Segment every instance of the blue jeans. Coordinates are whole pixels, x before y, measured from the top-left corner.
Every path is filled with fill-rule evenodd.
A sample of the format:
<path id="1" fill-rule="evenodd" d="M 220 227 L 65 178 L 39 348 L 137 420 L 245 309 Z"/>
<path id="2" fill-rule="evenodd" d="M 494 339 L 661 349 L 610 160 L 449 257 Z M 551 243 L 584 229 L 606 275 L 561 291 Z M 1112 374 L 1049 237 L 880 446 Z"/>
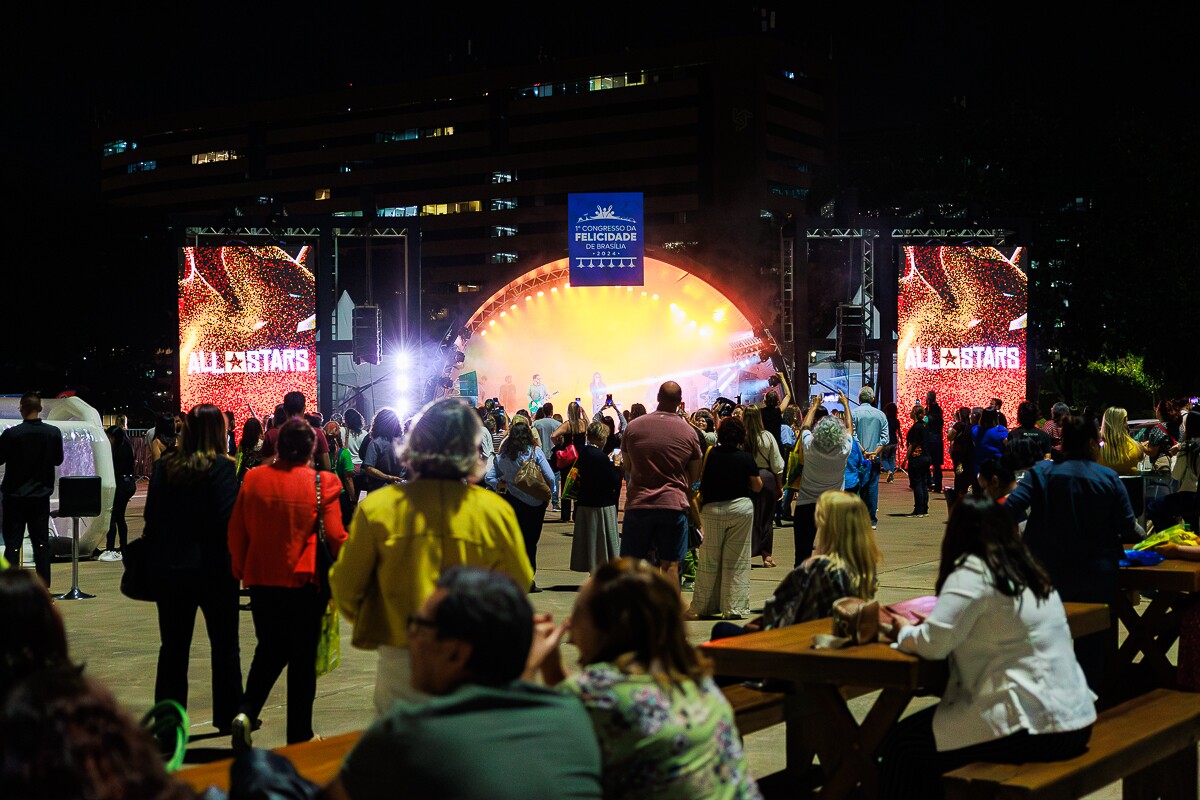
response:
<path id="1" fill-rule="evenodd" d="M 859 488 L 858 494 L 867 506 L 872 524 L 877 524 L 878 492 L 878 486 L 881 468 L 879 460 L 875 459 L 872 463 L 871 471 L 868 477 Z"/>
<path id="2" fill-rule="evenodd" d="M 654 550 L 661 562 L 682 562 L 687 554 L 688 525 L 686 512 L 666 509 L 626 509 L 621 537 L 620 556 L 647 559 Z"/>

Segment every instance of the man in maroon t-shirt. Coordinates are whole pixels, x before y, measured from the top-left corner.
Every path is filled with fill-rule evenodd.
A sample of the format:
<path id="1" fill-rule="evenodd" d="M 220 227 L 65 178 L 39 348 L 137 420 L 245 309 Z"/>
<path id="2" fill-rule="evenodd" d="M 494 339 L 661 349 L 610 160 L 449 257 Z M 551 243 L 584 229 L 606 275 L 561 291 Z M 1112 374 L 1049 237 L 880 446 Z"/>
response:
<path id="1" fill-rule="evenodd" d="M 682 400 L 682 389 L 676 382 L 668 381 L 659 388 L 656 411 L 629 421 L 622 438 L 622 457 L 628 485 L 620 555 L 646 559 L 652 551 L 656 552 L 663 572 L 679 587 L 679 564 L 687 553 L 688 524 L 686 512 L 691 485 L 699 479 L 702 457 L 695 429 L 678 413 Z"/>
<path id="2" fill-rule="evenodd" d="M 323 431 L 318 427 L 313 426 L 316 436 L 313 465 L 323 470 L 330 471 L 331 465 L 328 441 Z M 286 394 L 283 400 L 283 406 L 289 418 L 299 418 L 303 419 L 306 408 L 306 399 L 302 392 L 294 391 Z M 269 463 L 274 460 L 280 427 L 274 427 L 264 435 L 261 452 L 264 463 Z"/>

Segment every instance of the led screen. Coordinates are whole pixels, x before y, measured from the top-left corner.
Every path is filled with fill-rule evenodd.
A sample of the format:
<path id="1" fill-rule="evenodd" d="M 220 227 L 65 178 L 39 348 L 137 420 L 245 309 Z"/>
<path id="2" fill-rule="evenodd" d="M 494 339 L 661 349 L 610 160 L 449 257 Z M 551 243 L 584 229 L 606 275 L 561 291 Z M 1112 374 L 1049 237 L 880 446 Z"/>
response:
<path id="1" fill-rule="evenodd" d="M 180 370 L 181 407 L 186 410 L 199 403 L 212 403 L 224 410 L 233 411 L 239 424 L 251 413 L 259 417 L 272 412 L 287 391 L 303 391 L 311 409 L 316 407 L 317 382 L 315 336 L 315 278 L 307 265 L 315 255 L 309 246 L 183 247 L 179 284 Z"/>
<path id="2" fill-rule="evenodd" d="M 907 429 L 907 414 L 918 401 L 923 403 L 927 392 L 933 389 L 944 412 L 947 429 L 952 423 L 954 411 L 960 407 L 987 406 L 993 396 L 1002 399 L 1002 410 L 1014 426 L 1017 405 L 1026 398 L 1026 353 L 1027 279 L 1024 269 L 1025 248 L 908 246 L 903 249 L 904 260 L 899 287 L 898 402 L 903 429 Z M 950 465 L 948 442 L 943 464 Z"/>

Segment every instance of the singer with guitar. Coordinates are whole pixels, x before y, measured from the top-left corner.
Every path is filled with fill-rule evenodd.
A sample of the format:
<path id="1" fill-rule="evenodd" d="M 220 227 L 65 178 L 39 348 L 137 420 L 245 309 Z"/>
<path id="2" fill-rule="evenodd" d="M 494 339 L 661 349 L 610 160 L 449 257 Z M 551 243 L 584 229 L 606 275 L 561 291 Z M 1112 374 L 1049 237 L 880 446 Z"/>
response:
<path id="1" fill-rule="evenodd" d="M 530 414 L 536 414 L 539 409 L 544 405 L 547 400 L 557 395 L 557 391 L 551 393 L 542 381 L 540 374 L 532 375 L 533 383 L 528 386 L 528 396 L 530 401 L 528 407 Z"/>

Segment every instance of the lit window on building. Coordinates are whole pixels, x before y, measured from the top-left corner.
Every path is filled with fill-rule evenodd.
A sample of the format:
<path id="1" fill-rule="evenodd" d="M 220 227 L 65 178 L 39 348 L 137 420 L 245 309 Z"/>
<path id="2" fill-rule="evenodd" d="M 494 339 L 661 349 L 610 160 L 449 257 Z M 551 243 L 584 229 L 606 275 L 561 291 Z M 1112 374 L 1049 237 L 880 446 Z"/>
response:
<path id="1" fill-rule="evenodd" d="M 352 172 L 352 168 L 350 164 L 343 163 L 339 167 L 339 173 L 348 173 Z"/>
<path id="2" fill-rule="evenodd" d="M 477 284 L 458 282 L 456 286 L 458 293 L 475 293 L 479 292 L 481 287 Z"/>
<path id="3" fill-rule="evenodd" d="M 274 203 L 274 198 L 267 196 L 259 196 L 257 199 L 257 203 L 260 205 L 270 205 Z"/>
<path id="4" fill-rule="evenodd" d="M 334 212 L 332 216 L 337 217 L 362 217 L 364 213 L 360 210 L 356 211 L 348 211 Z"/>
<path id="5" fill-rule="evenodd" d="M 803 199 L 807 197 L 810 189 L 801 187 L 794 187 L 776 183 L 769 183 L 769 192 L 774 195 L 795 199 Z"/>
<path id="6" fill-rule="evenodd" d="M 589 79 L 589 90 L 596 91 L 645 84 L 645 72 L 632 73 L 604 76 L 595 76 Z"/>
<path id="7" fill-rule="evenodd" d="M 491 175 L 491 181 L 493 184 L 506 183 L 511 183 L 514 179 L 514 173 L 510 171 L 505 171 L 501 172 L 493 172 Z"/>
<path id="8" fill-rule="evenodd" d="M 103 147 L 103 155 L 106 157 L 126 152 L 137 148 L 137 143 L 124 140 L 117 140 L 117 141 L 106 143 Z"/>
<path id="9" fill-rule="evenodd" d="M 492 237 L 508 237 L 517 235 L 517 228 L 514 226 L 493 226 L 491 229 L 491 233 Z"/>
<path id="10" fill-rule="evenodd" d="M 420 216 L 427 216 L 453 214 L 473 212 L 478 212 L 482 210 L 482 201 L 462 201 L 453 203 L 426 204 L 421 207 Z"/>
<path id="11" fill-rule="evenodd" d="M 157 162 L 153 160 L 134 163 L 127 166 L 127 174 L 132 174 L 141 172 L 154 171 L 157 167 Z"/>
<path id="12" fill-rule="evenodd" d="M 241 156 L 234 150 L 221 150 L 219 151 L 211 151 L 192 155 L 191 162 L 195 165 L 220 162 L 235 160 Z"/>
<path id="13" fill-rule="evenodd" d="M 507 264 L 516 263 L 518 259 L 517 253 L 501 252 L 490 254 L 489 262 L 495 264 Z"/>
<path id="14" fill-rule="evenodd" d="M 454 135 L 455 130 L 453 126 L 445 126 L 443 127 L 429 128 L 422 130 L 422 136 L 428 138 Z"/>
<path id="15" fill-rule="evenodd" d="M 517 198 L 499 198 L 490 200 L 490 210 L 494 211 L 505 210 L 511 210 L 517 208 Z"/>
<path id="16" fill-rule="evenodd" d="M 377 213 L 381 217 L 417 217 L 419 210 L 417 206 L 405 206 L 401 207 L 394 207 L 380 208 Z"/>
<path id="17" fill-rule="evenodd" d="M 397 131 L 387 131 L 376 133 L 376 142 L 381 143 L 396 142 L 419 139 L 419 129 L 414 128 Z"/>
<path id="18" fill-rule="evenodd" d="M 318 201 L 322 201 L 331 199 L 331 189 L 325 188 L 315 190 L 314 195 L 314 199 Z"/>

